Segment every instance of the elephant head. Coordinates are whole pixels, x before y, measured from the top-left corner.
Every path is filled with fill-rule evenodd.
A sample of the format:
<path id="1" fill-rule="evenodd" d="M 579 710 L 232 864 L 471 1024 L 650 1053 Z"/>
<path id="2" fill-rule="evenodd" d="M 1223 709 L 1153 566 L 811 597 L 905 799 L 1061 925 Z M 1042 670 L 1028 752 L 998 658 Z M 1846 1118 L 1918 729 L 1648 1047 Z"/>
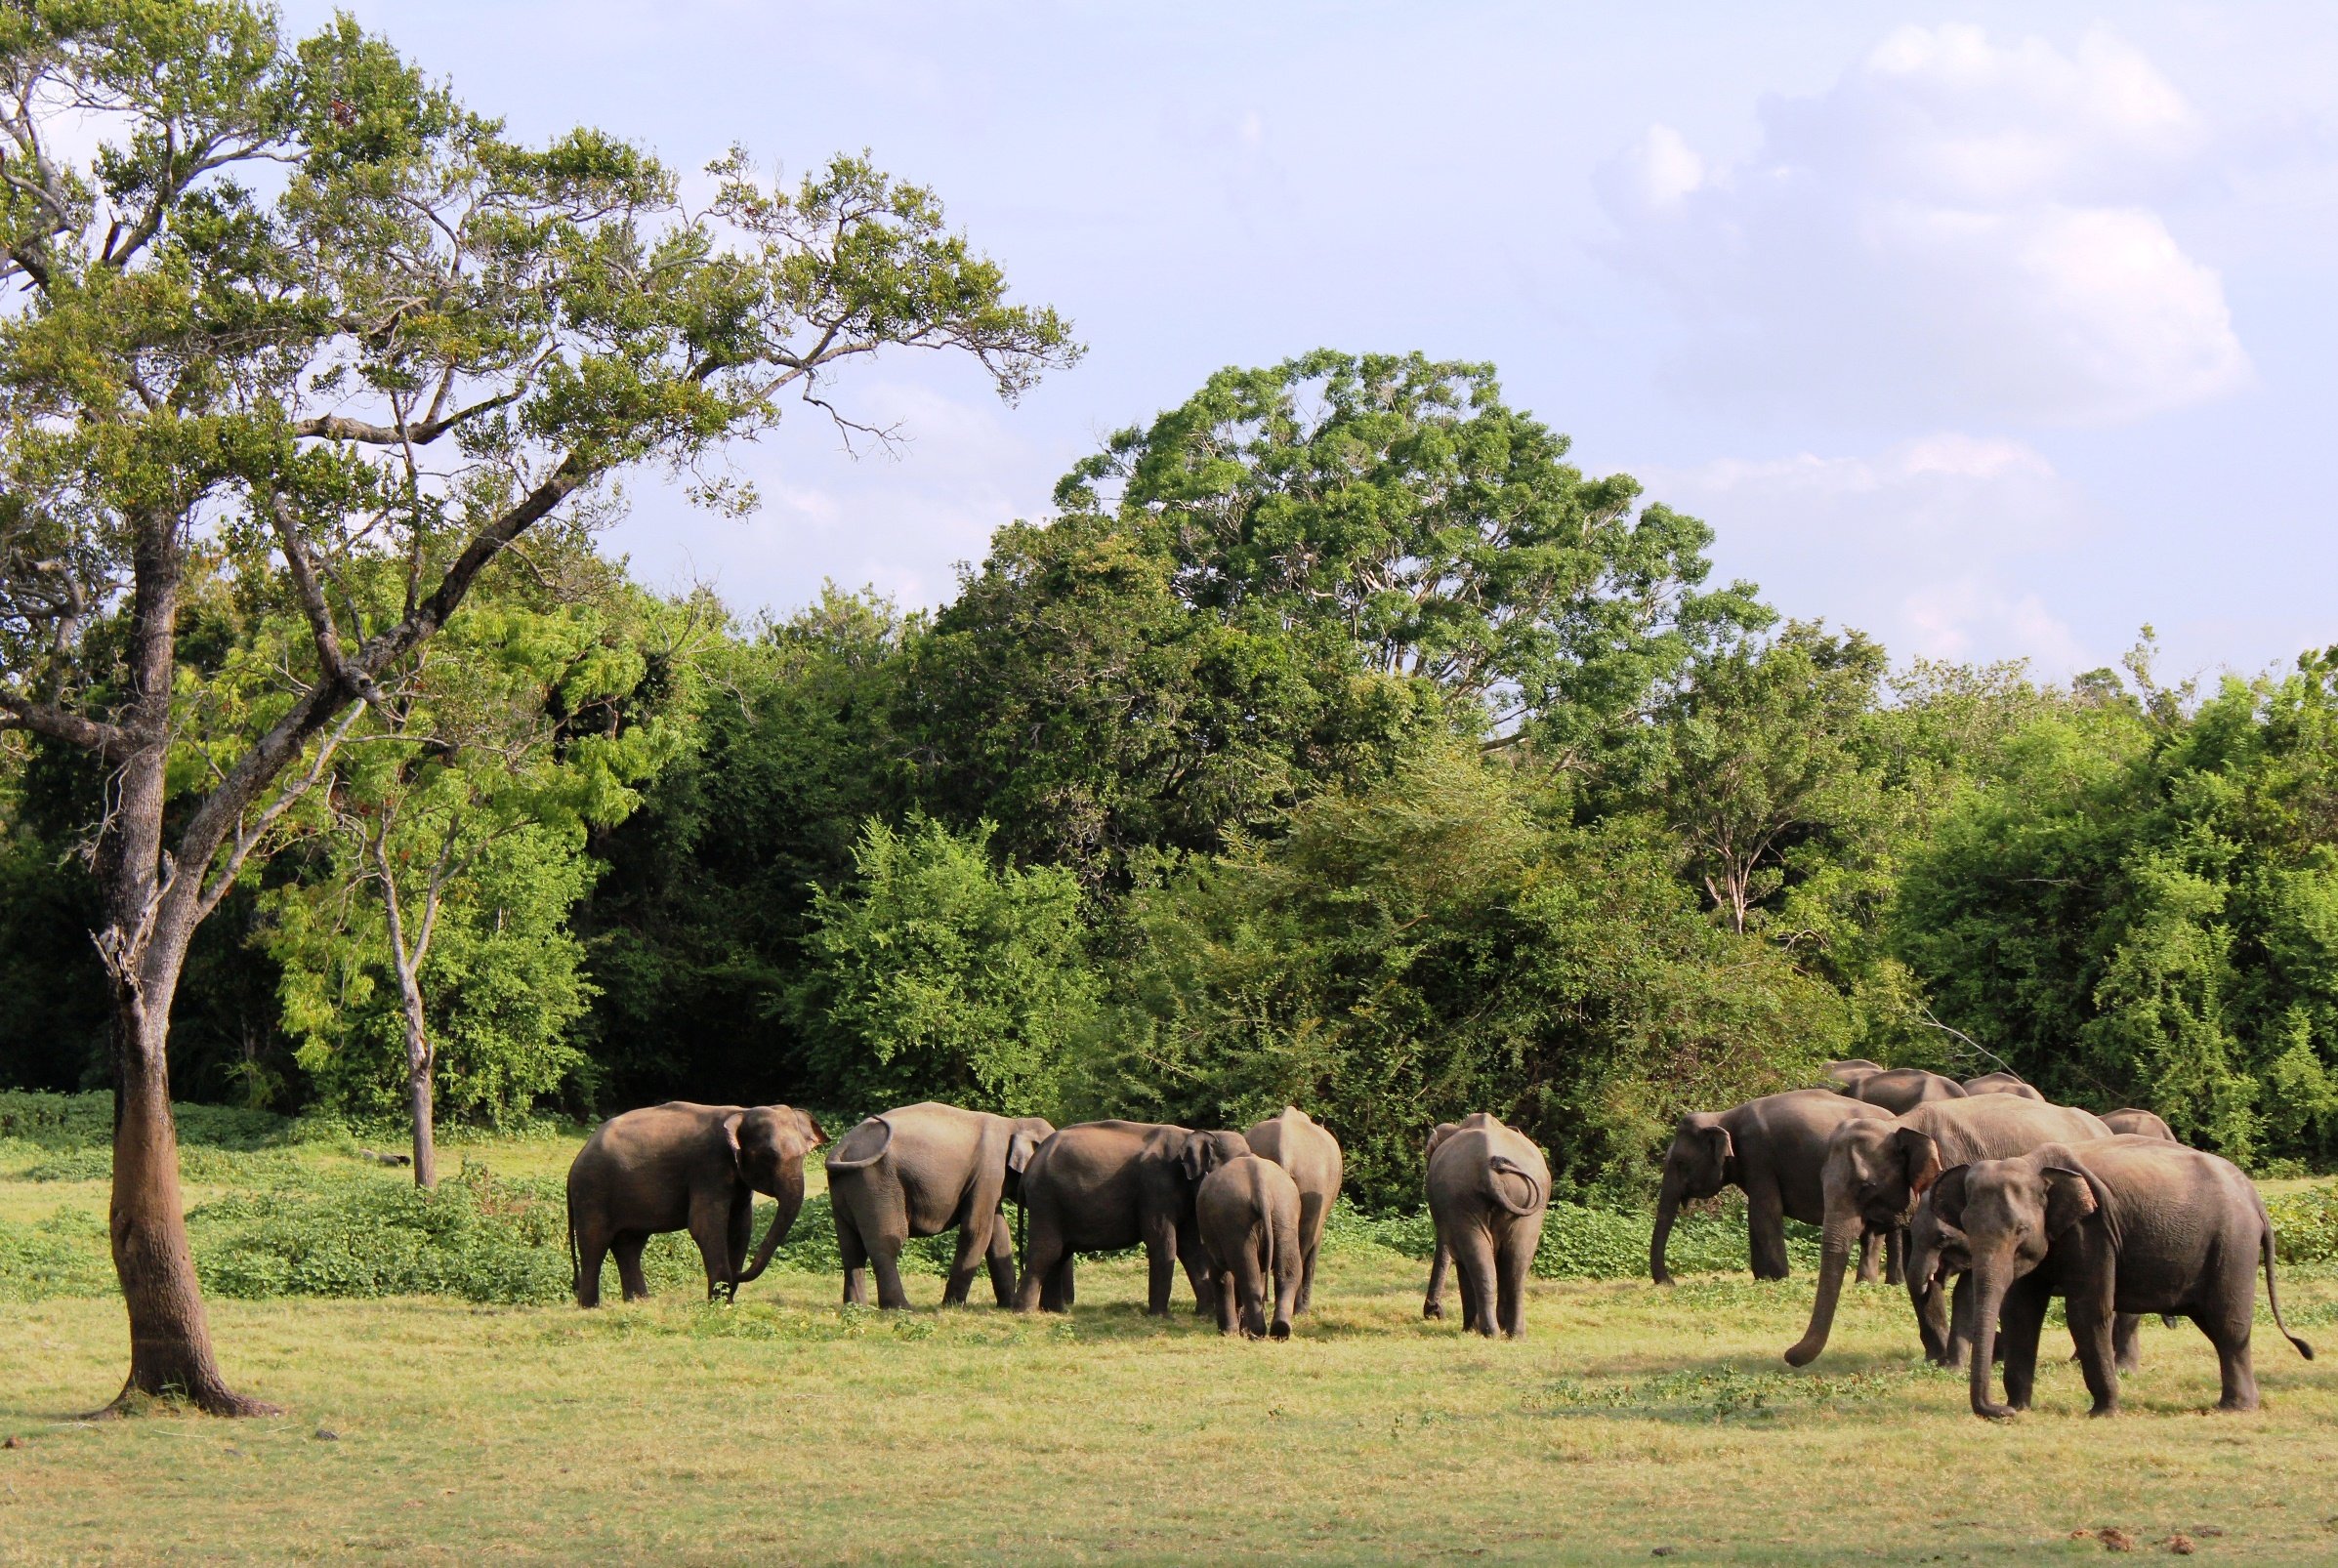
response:
<path id="1" fill-rule="evenodd" d="M 1666 1261 L 1666 1247 L 1681 1204 L 1716 1195 L 1733 1177 L 1735 1153 L 1731 1134 L 1717 1113 L 1693 1112 L 1682 1116 L 1664 1162 L 1657 1215 L 1649 1254 L 1650 1275 L 1657 1284 L 1673 1283 Z"/>
<path id="2" fill-rule="evenodd" d="M 1784 1353 L 1789 1365 L 1805 1366 L 1822 1351 L 1829 1337 L 1847 1261 L 1868 1228 L 1888 1232 L 1905 1223 L 1914 1201 L 1938 1178 L 1941 1165 L 1932 1136 L 1892 1120 L 1864 1119 L 1842 1123 L 1831 1135 L 1822 1175 L 1824 1213 L 1816 1296 L 1806 1336 Z"/>
<path id="3" fill-rule="evenodd" d="M 1030 1117 L 1018 1119 L 1013 1123 L 1005 1159 L 1005 1192 L 1008 1197 L 1020 1203 L 1020 1181 L 1038 1146 L 1055 1134 L 1055 1127 L 1043 1118 Z"/>
<path id="4" fill-rule="evenodd" d="M 825 1134 L 812 1114 L 786 1105 L 766 1105 L 725 1115 L 720 1125 L 728 1155 L 740 1180 L 753 1190 L 774 1198 L 779 1208 L 747 1268 L 737 1276 L 741 1284 L 757 1279 L 788 1233 L 804 1203 L 804 1156 L 828 1141 Z"/>
<path id="5" fill-rule="evenodd" d="M 2019 1158 L 1976 1162 L 1943 1175 L 1932 1201 L 1941 1225 L 1963 1233 L 1976 1291 L 1973 1317 L 1975 1340 L 1970 1375 L 1971 1407 L 1977 1416 L 2004 1419 L 2014 1411 L 1993 1397 L 1991 1379 L 1998 1322 L 2010 1285 L 2042 1264 L 2054 1240 L 2097 1211 L 2104 1199 L 2097 1182 L 2066 1145 L 2049 1144 Z"/>
<path id="6" fill-rule="evenodd" d="M 1217 1130 L 1187 1133 L 1178 1156 L 1180 1170 L 1189 1185 L 1195 1186 L 1215 1169 L 1232 1159 L 1249 1155 L 1251 1151 L 1245 1136 L 1239 1132 Z"/>

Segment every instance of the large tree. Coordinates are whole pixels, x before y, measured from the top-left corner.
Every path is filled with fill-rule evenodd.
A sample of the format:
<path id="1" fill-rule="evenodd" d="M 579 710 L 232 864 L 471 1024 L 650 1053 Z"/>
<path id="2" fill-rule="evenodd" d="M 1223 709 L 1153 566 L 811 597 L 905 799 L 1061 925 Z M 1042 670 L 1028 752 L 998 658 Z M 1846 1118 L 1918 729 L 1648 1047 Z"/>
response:
<path id="1" fill-rule="evenodd" d="M 232 1390 L 216 1364 L 183 1221 L 167 1069 L 170 1008 L 189 943 L 369 700 L 449 621 L 482 569 L 548 516 L 610 501 L 612 475 L 647 461 L 694 469 L 729 439 L 772 424 L 788 394 L 847 421 L 828 399 L 833 371 L 892 344 L 969 351 L 1009 397 L 1074 351 L 1058 316 L 1006 304 L 1000 271 L 945 227 L 935 198 L 848 156 L 785 192 L 759 183 L 743 153 L 716 164 L 712 205 L 686 209 L 671 172 L 630 144 L 582 128 L 536 148 L 512 140 L 345 18 L 299 41 L 253 0 L 21 0 L 0 12 L 0 281 L 17 286 L 0 341 L 0 722 L 83 750 L 104 764 L 104 818 L 95 839 L 117 1105 L 110 1236 L 131 1325 L 129 1395 L 174 1393 L 218 1414 L 264 1408 Z M 181 699 L 179 599 L 192 562 L 214 556 L 232 573 L 282 573 L 311 635 L 270 702 L 191 735 L 210 716 Z M 349 573 L 396 561 L 404 587 L 384 616 L 340 592 Z M 699 494 L 743 503 L 718 474 Z M 92 127 L 98 151 L 68 150 Z"/>

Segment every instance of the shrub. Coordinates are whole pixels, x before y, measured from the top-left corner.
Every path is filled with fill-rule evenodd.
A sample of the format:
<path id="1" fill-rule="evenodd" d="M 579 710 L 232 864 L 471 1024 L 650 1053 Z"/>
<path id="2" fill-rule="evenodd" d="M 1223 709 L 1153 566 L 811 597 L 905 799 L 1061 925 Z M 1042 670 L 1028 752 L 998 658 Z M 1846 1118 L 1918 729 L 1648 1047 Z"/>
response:
<path id="1" fill-rule="evenodd" d="M 2338 1183 L 2327 1183 L 2312 1188 L 2269 1197 L 2266 1207 L 2275 1232 L 2278 1258 L 2285 1262 L 2338 1262 Z"/>

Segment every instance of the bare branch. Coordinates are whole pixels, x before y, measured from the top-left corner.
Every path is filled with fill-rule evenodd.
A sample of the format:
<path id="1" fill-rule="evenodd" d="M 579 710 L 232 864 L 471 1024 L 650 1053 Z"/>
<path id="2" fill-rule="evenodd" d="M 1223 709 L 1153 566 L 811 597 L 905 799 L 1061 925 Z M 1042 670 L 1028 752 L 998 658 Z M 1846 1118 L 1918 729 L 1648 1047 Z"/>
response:
<path id="1" fill-rule="evenodd" d="M 94 753 L 112 763 L 127 758 L 135 748 L 128 734 L 117 726 L 0 690 L 0 729 L 20 729 L 47 736 Z"/>

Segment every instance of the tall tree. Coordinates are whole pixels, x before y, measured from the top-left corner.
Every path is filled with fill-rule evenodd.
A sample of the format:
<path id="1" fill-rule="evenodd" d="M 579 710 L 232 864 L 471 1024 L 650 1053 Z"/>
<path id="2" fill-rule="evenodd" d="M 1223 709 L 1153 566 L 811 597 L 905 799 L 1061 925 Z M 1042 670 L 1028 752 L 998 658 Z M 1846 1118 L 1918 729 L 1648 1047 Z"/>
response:
<path id="1" fill-rule="evenodd" d="M 98 944 L 109 974 L 117 1110 L 110 1237 L 131 1323 L 128 1395 L 176 1393 L 212 1413 L 253 1412 L 217 1366 L 183 1221 L 167 1070 L 170 1009 L 190 940 L 305 789 L 325 775 L 352 715 L 445 626 L 489 562 L 562 508 L 608 502 L 611 476 L 646 460 L 689 467 L 776 419 L 788 392 L 851 425 L 828 397 L 834 371 L 892 344 L 969 351 L 1009 398 L 1073 352 L 1063 320 L 1006 303 L 1000 271 L 946 228 L 934 196 L 843 157 L 788 192 L 759 183 L 743 153 L 716 164 L 712 206 L 685 209 L 670 172 L 632 144 L 581 128 L 538 148 L 516 143 L 345 18 L 297 42 L 254 0 L 28 0 L 0 13 L 0 278 L 26 291 L 0 324 L 0 722 L 85 750 L 110 769 L 93 865 L 104 891 Z M 191 559 L 212 551 L 238 573 L 283 572 L 312 635 L 271 706 L 194 747 L 202 765 L 172 810 L 181 607 Z M 349 572 L 395 560 L 404 589 L 385 618 L 339 591 Z M 97 125 L 102 148 L 76 162 L 64 131 Z M 700 493 L 743 505 L 738 488 L 714 480 Z"/>

